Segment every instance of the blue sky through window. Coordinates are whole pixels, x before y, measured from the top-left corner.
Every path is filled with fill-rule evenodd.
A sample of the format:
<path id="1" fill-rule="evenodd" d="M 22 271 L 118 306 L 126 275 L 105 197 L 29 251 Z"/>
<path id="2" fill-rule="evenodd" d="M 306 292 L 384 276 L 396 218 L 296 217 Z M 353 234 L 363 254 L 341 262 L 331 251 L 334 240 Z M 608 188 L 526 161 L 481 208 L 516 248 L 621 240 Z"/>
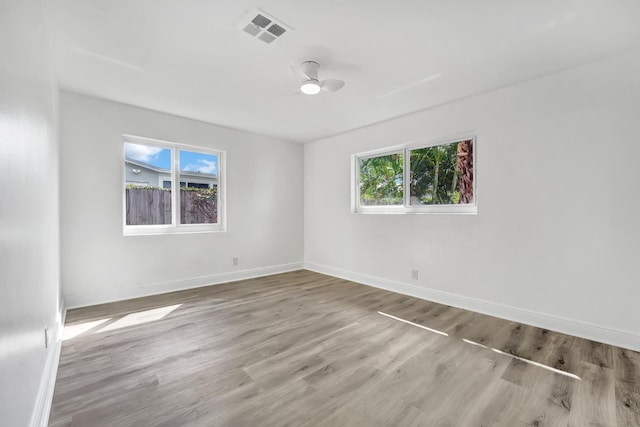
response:
<path id="1" fill-rule="evenodd" d="M 218 168 L 218 157 L 217 155 L 202 153 L 180 150 L 180 171 L 186 171 L 197 172 L 209 174 L 217 174 Z"/>
<path id="2" fill-rule="evenodd" d="M 171 149 L 141 144 L 125 143 L 125 158 L 145 163 L 161 169 L 171 169 Z M 217 174 L 218 170 L 218 155 L 180 150 L 180 170 L 185 172 L 189 171 L 210 174 Z"/>

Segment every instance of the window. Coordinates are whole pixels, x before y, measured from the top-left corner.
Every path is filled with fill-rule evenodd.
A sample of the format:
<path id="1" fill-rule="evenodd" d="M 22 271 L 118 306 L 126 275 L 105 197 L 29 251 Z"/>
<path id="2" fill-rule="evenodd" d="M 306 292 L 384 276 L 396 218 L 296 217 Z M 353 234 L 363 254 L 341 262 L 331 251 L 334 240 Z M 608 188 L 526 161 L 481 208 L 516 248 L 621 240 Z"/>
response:
<path id="1" fill-rule="evenodd" d="M 376 156 L 359 158 L 360 182 L 360 205 L 367 206 L 403 205 L 404 186 L 403 185 L 403 152 L 395 152 Z"/>
<path id="2" fill-rule="evenodd" d="M 123 231 L 125 235 L 223 231 L 224 175 L 224 152 L 215 150 L 125 135 L 124 143 Z"/>
<path id="3" fill-rule="evenodd" d="M 475 137 L 465 137 L 438 141 L 430 144 L 424 143 L 406 145 L 353 156 L 353 211 L 361 213 L 476 213 L 477 209 L 475 183 Z"/>

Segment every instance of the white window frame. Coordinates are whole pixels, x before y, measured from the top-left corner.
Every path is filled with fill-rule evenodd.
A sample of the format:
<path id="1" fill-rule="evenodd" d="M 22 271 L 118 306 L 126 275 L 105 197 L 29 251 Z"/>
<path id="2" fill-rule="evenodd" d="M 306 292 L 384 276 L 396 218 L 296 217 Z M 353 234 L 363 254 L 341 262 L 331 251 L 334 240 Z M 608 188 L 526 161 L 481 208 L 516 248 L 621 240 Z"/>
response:
<path id="1" fill-rule="evenodd" d="M 478 197 L 477 184 L 478 179 L 477 174 L 477 137 L 473 134 L 468 133 L 430 140 L 422 140 L 354 154 L 351 157 L 351 212 L 359 214 L 477 214 Z M 473 148 L 473 180 L 474 200 L 472 204 L 421 205 L 410 205 L 410 151 L 435 146 L 458 142 L 472 140 Z M 382 205 L 374 206 L 368 205 L 364 206 L 360 204 L 360 160 L 374 157 L 401 153 L 403 157 L 403 205 Z"/>
<path id="2" fill-rule="evenodd" d="M 128 236 L 177 234 L 222 232 L 226 231 L 226 152 L 221 150 L 172 142 L 124 134 L 122 138 L 122 166 L 122 213 L 123 235 Z M 171 167 L 171 210 L 172 224 L 139 225 L 126 225 L 126 188 L 125 143 L 141 144 L 170 149 L 172 162 Z M 217 184 L 217 224 L 180 224 L 180 161 L 179 154 L 180 150 L 217 155 L 218 159 Z"/>

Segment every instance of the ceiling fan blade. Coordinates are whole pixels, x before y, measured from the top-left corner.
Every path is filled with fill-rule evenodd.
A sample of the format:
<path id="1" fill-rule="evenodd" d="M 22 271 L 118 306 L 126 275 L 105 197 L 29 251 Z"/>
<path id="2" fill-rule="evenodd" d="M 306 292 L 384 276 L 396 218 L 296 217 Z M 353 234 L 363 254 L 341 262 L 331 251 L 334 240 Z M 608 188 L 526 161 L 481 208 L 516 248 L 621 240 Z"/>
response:
<path id="1" fill-rule="evenodd" d="M 328 92 L 333 92 L 339 90 L 344 87 L 346 81 L 334 79 L 328 79 L 320 82 L 320 86 L 323 91 Z"/>
<path id="2" fill-rule="evenodd" d="M 309 80 L 311 77 L 305 74 L 302 69 L 298 66 L 291 65 L 290 67 L 293 73 L 303 80 Z"/>

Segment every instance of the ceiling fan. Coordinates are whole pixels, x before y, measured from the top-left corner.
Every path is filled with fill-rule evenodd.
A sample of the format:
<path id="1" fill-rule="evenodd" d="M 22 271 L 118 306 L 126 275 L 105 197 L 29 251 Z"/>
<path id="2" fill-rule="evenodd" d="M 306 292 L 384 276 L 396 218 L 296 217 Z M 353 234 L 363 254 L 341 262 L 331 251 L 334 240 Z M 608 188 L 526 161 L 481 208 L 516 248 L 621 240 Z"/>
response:
<path id="1" fill-rule="evenodd" d="M 300 89 L 302 93 L 309 95 L 314 95 L 320 92 L 321 90 L 327 92 L 334 92 L 344 87 L 346 81 L 334 79 L 319 80 L 318 75 L 318 71 L 320 67 L 318 63 L 314 61 L 305 61 L 298 67 L 292 67 L 292 69 L 296 74 L 302 78 Z"/>

